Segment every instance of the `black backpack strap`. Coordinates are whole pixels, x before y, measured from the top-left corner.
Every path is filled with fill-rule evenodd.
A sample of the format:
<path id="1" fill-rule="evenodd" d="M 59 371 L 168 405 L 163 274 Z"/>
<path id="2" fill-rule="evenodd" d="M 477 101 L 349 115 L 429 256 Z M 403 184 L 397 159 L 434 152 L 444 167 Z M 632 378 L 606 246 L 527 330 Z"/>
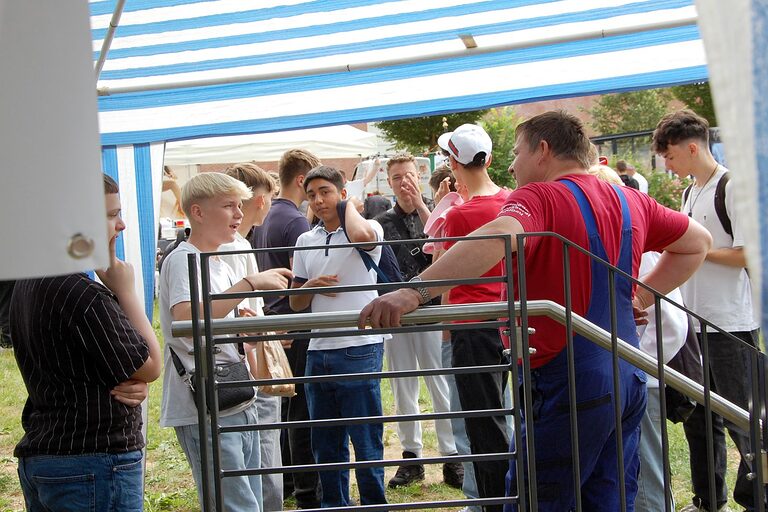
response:
<path id="1" fill-rule="evenodd" d="M 379 277 L 380 282 L 388 283 L 391 281 L 375 262 L 368 252 L 356 246 L 356 249 L 362 260 L 364 265 L 369 272 L 373 268 Z M 341 200 L 336 206 L 338 215 L 339 215 L 340 226 L 343 231 L 345 236 L 350 243 L 351 241 L 348 236 L 345 225 L 345 214 L 347 206 L 347 200 Z"/>
<path id="2" fill-rule="evenodd" d="M 683 206 L 687 203 L 688 199 L 689 196 L 693 185 L 691 184 L 689 184 L 685 189 L 683 193 Z"/>
<path id="3" fill-rule="evenodd" d="M 717 184 L 714 199 L 714 204 L 717 216 L 725 232 L 733 239 L 732 225 L 727 210 L 725 201 L 726 197 L 726 186 L 730 179 L 729 172 L 727 172 L 722 175 Z"/>

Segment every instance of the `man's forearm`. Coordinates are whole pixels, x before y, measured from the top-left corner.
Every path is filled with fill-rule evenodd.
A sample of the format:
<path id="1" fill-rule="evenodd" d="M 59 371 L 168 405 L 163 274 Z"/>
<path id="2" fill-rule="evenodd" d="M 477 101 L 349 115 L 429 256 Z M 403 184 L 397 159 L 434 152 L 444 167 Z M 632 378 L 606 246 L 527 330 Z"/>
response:
<path id="1" fill-rule="evenodd" d="M 505 245 L 503 239 L 485 239 L 481 240 L 468 240 L 458 242 L 447 251 L 442 253 L 438 260 L 419 276 L 425 281 L 430 280 L 469 278 L 479 278 L 486 273 L 504 257 L 504 249 Z M 523 231 L 522 227 L 517 220 L 510 217 L 501 217 L 472 232 L 468 236 L 491 235 L 514 235 Z M 453 286 L 429 287 L 430 295 L 434 297 L 451 289 Z M 516 240 L 512 238 L 512 251 L 516 252 Z"/>
<path id="2" fill-rule="evenodd" d="M 354 243 L 365 242 L 376 242 L 376 234 L 370 223 L 360 215 L 352 204 L 347 204 L 345 213 L 346 233 L 350 241 Z"/>
<path id="3" fill-rule="evenodd" d="M 707 254 L 706 259 L 707 261 L 733 267 L 742 268 L 746 268 L 747 264 L 745 253 L 742 247 L 736 248 L 719 248 L 710 250 Z"/>

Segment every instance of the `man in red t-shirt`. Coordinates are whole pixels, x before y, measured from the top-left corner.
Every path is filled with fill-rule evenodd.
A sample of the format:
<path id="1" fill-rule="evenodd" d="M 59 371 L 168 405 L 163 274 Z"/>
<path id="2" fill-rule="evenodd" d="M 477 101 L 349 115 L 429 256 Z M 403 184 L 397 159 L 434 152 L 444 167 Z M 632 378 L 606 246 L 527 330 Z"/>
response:
<path id="1" fill-rule="evenodd" d="M 492 140 L 479 125 L 464 124 L 453 132 L 442 134 L 438 141 L 439 146 L 448 153 L 450 164 L 458 182 L 467 187 L 468 201 L 450 209 L 445 217 L 444 232 L 446 237 L 463 237 L 496 218 L 510 193 L 493 182 L 487 171 L 491 163 Z M 508 363 L 498 329 L 494 328 L 475 328 L 451 331 L 452 367 L 499 365 Z M 455 374 L 456 387 L 462 410 L 498 410 L 504 408 L 504 393 L 508 379 L 508 372 Z M 506 416 L 499 415 L 490 417 L 469 417 L 464 419 L 471 454 L 504 453 L 509 447 Z M 473 462 L 475 480 L 479 497 L 491 498 L 504 496 L 507 461 L 503 460 Z M 463 304 L 499 301 L 501 295 L 503 282 L 474 285 L 464 285 L 453 288 L 447 296 L 450 304 Z M 500 261 L 482 276 L 495 277 L 504 275 L 503 265 Z M 488 512 L 502 511 L 502 505 L 485 506 Z M 455 242 L 446 242 L 445 247 L 450 248 Z"/>
<path id="2" fill-rule="evenodd" d="M 498 218 L 472 233 L 476 235 L 511 234 L 514 251 L 517 233 L 549 231 L 562 235 L 636 277 L 642 252 L 664 251 L 658 265 L 643 279 L 646 284 L 665 294 L 688 279 L 703 261 L 712 239 L 698 223 L 662 206 L 638 191 L 613 187 L 588 175 L 590 146 L 579 119 L 563 112 L 547 112 L 522 123 L 517 129 L 514 171 L 519 188 L 510 195 Z M 537 333 L 531 337 L 531 345 L 538 350 L 532 359 L 533 424 L 536 460 L 538 506 L 541 511 L 561 511 L 575 507 L 568 409 L 568 387 L 564 329 L 553 322 L 531 319 Z M 579 453 L 582 506 L 591 511 L 614 511 L 620 509 L 615 447 L 617 430 L 613 420 L 613 377 L 609 353 L 574 335 L 574 347 L 577 368 L 576 391 L 579 414 Z M 636 493 L 638 425 L 645 406 L 644 373 L 621 361 L 620 372 L 625 488 L 629 511 Z M 546 299 L 564 304 L 562 245 L 550 237 L 526 238 L 527 299 Z M 603 267 L 571 250 L 571 298 L 573 311 L 610 330 L 607 277 Z M 505 253 L 501 239 L 478 242 L 459 242 L 419 277 L 425 280 L 478 277 L 498 263 Z M 444 292 L 445 288 L 402 289 L 382 296 L 362 310 L 360 323 L 380 327 L 399 326 L 401 315 L 416 308 L 429 297 Z M 627 280 L 616 278 L 615 291 L 619 337 L 637 345 L 632 308 L 645 309 L 653 303 L 653 294 L 642 288 L 634 290 Z M 516 465 L 511 463 L 508 494 L 516 494 Z"/>

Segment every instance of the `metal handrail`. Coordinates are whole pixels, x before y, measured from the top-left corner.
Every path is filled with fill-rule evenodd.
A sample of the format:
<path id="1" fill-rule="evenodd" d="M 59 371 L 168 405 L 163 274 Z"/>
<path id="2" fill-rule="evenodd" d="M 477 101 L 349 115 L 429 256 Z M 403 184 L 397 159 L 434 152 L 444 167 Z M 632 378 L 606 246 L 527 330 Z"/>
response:
<path id="1" fill-rule="evenodd" d="M 299 325 L 303 329 L 339 328 L 356 326 L 359 318 L 359 311 L 342 311 L 333 313 L 304 313 L 300 314 L 212 319 L 211 326 L 214 334 L 233 334 L 245 332 L 257 332 L 295 330 Z M 401 320 L 402 325 L 414 325 L 441 322 L 447 320 L 476 320 L 506 316 L 509 312 L 507 301 L 471 304 L 431 306 L 423 307 L 404 315 Z M 712 411 L 747 431 L 750 427 L 750 417 L 748 412 L 715 393 L 710 393 Z M 612 339 L 610 333 L 575 313 L 570 313 L 574 332 L 596 343 L 605 350 L 612 350 Z M 664 379 L 671 387 L 702 404 L 705 400 L 704 387 L 684 375 L 665 365 L 664 370 Z M 618 343 L 618 353 L 620 357 L 654 377 L 659 378 L 657 360 L 619 338 Z M 547 300 L 527 301 L 527 312 L 529 316 L 544 316 L 562 325 L 566 325 L 566 307 Z M 193 321 L 173 321 L 171 329 L 175 337 L 187 337 L 192 335 Z M 444 326 L 436 324 L 434 330 L 442 330 Z M 515 310 L 519 312 L 520 304 L 515 302 Z M 202 319 L 199 324 L 202 329 L 203 323 Z"/>

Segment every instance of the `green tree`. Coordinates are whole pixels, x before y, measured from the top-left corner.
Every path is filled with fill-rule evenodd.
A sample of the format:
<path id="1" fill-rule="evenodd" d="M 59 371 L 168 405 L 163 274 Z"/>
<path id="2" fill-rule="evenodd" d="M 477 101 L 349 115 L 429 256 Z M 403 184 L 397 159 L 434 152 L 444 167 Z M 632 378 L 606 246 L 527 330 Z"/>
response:
<path id="1" fill-rule="evenodd" d="M 668 105 L 673 96 L 668 89 L 650 89 L 602 96 L 590 110 L 593 120 L 591 124 L 596 131 L 601 134 L 613 134 L 649 130 L 653 129 L 661 118 L 669 109 Z"/>
<path id="2" fill-rule="evenodd" d="M 698 83 L 672 87 L 671 91 L 674 97 L 696 113 L 707 119 L 711 126 L 718 126 L 714 107 L 712 99 L 711 90 L 708 82 Z"/>
<path id="3" fill-rule="evenodd" d="M 383 121 L 376 123 L 387 138 L 394 142 L 396 149 L 408 151 L 415 155 L 420 155 L 436 146 L 438 137 L 446 131 L 451 131 L 462 124 L 469 123 L 476 123 L 488 110 L 478 110 L 451 114 Z M 445 117 L 447 125 L 447 130 L 442 125 Z"/>
<path id="4" fill-rule="evenodd" d="M 513 150 L 516 136 L 515 132 L 522 119 L 516 113 L 512 107 L 501 107 L 487 112 L 479 122 L 489 135 L 493 142 L 492 163 L 488 173 L 497 185 L 512 188 L 516 186 L 515 178 L 507 171 L 514 159 Z"/>

